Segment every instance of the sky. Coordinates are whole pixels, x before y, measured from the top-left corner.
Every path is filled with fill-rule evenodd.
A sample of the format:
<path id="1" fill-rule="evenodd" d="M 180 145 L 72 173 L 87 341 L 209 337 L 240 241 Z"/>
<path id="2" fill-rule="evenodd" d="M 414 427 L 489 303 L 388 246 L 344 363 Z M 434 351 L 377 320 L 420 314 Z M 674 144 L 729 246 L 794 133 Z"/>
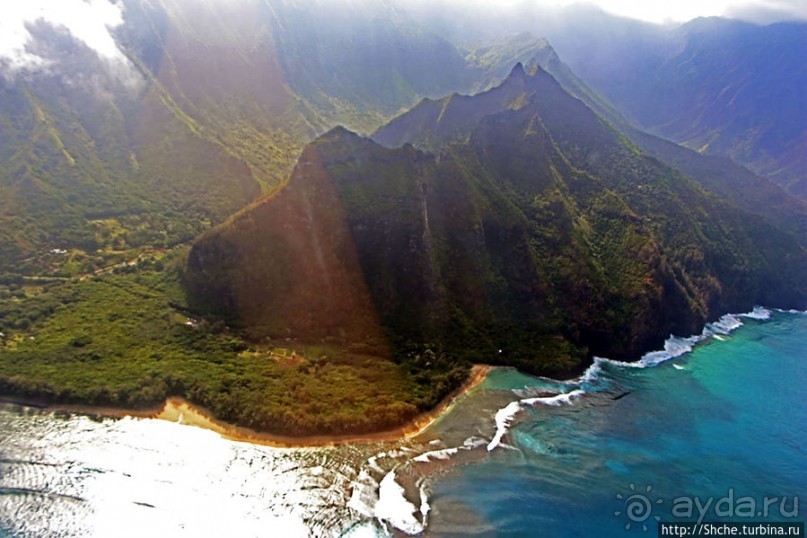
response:
<path id="1" fill-rule="evenodd" d="M 96 51 L 103 58 L 126 64 L 126 59 L 116 45 L 110 31 L 122 23 L 121 7 L 109 0 L 4 0 L 0 6 L 0 66 L 4 65 L 13 70 L 25 67 L 47 67 L 48 60 L 37 56 L 25 48 L 31 37 L 26 25 L 43 18 L 55 25 L 68 29 L 70 33 Z M 807 0 L 588 0 L 588 4 L 596 5 L 611 13 L 656 23 L 673 22 L 683 22 L 699 16 L 727 16 L 765 24 L 790 19 L 807 20 Z M 482 8 L 487 7 L 505 8 L 509 5 L 522 4 L 526 1 L 549 6 L 568 6 L 580 0 L 477 0 L 476 5 Z M 219 0 L 223 2 L 232 2 L 238 0 Z M 464 3 L 469 0 L 455 0 Z"/>

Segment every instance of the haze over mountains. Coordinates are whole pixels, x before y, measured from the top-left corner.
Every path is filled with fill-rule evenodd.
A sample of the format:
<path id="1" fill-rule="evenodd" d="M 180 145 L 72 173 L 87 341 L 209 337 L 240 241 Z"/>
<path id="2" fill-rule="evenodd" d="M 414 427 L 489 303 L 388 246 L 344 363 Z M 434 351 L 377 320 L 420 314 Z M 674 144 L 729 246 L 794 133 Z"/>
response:
<path id="1" fill-rule="evenodd" d="M 598 43 L 584 48 L 599 50 L 597 55 L 584 55 L 581 50 L 574 67 L 575 71 L 645 129 L 703 153 L 727 156 L 772 179 L 800 198 L 807 198 L 807 184 L 804 179 L 807 168 L 807 109 L 803 89 L 807 84 L 807 23 L 784 23 L 763 27 L 745 23 L 714 18 L 696 20 L 668 32 L 657 47 L 636 46 L 632 55 L 624 55 L 624 49 L 610 50 Z"/>
<path id="2" fill-rule="evenodd" d="M 643 129 L 704 153 L 727 156 L 761 174 L 768 176 L 800 198 L 807 196 L 804 180 L 807 175 L 807 109 L 803 89 L 807 84 L 807 23 L 802 20 L 763 25 L 714 17 L 696 19 L 681 25 L 660 25 L 614 16 L 593 7 L 573 6 L 562 10 L 542 8 L 540 4 L 522 3 L 509 10 L 459 9 L 451 1 L 434 5 L 420 4 L 416 16 L 428 26 L 437 29 L 458 42 L 472 43 L 482 39 L 493 40 L 507 32 L 529 32 L 546 37 L 573 71 Z"/>
<path id="3" fill-rule="evenodd" d="M 547 16 L 493 17 L 481 21 L 452 10 L 440 16 L 395 2 L 291 0 L 125 0 L 109 7 L 121 17 L 109 26 L 116 48 L 104 52 L 41 18 L 27 25 L 31 40 L 19 55 L 0 57 L 0 307 L 3 314 L 0 383 L 60 398 L 126 405 L 179 393 L 202 402 L 223 417 L 258 427 L 315 432 L 321 412 L 312 408 L 306 421 L 286 417 L 282 404 L 267 410 L 266 389 L 237 361 L 276 357 L 275 342 L 309 342 L 339 348 L 346 372 L 383 371 L 398 391 L 380 420 L 387 426 L 434 404 L 461 380 L 465 360 L 499 361 L 537 372 L 569 373 L 596 354 L 635 359 L 670 335 L 696 333 L 708 318 L 760 304 L 804 309 L 807 224 L 805 193 L 804 23 L 758 26 L 712 18 L 666 28 L 580 9 Z M 86 370 L 114 372 L 122 353 L 105 333 L 137 337 L 120 312 L 96 309 L 99 293 L 112 310 L 123 292 L 140 319 L 156 307 L 161 317 L 147 332 L 159 349 L 139 357 L 147 365 L 105 392 L 86 387 Z M 241 381 L 196 378 L 197 367 L 155 383 L 161 357 L 209 357 Z M 349 412 L 366 417 L 359 422 L 335 412 L 327 428 L 372 429 L 369 399 Z M 297 388 L 323 366 L 304 363 L 271 375 Z M 71 318 L 71 307 L 50 302 L 51 295 L 99 314 Z M 232 388 L 256 391 L 242 404 Z M 79 380 L 67 390 L 56 373 Z M 87 278 L 121 269 L 124 276 Z M 76 358 L 52 370 L 57 357 Z M 23 369 L 41 359 L 49 368 Z"/>

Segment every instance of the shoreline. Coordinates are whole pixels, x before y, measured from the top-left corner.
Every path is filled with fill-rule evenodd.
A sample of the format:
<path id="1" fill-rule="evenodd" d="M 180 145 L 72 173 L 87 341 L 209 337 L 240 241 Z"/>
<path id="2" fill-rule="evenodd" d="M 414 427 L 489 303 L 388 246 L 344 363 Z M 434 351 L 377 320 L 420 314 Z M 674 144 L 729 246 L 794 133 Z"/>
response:
<path id="1" fill-rule="evenodd" d="M 290 436 L 261 432 L 232 424 L 216 419 L 208 410 L 193 404 L 182 397 L 169 397 L 160 407 L 142 410 L 87 405 L 47 404 L 31 400 L 0 397 L 0 402 L 65 413 L 119 418 L 130 417 L 162 420 L 205 429 L 217 433 L 222 437 L 232 441 L 245 442 L 278 448 L 307 448 L 394 441 L 410 439 L 419 435 L 440 418 L 461 398 L 482 383 L 495 367 L 481 364 L 473 365 L 465 382 L 442 400 L 434 409 L 420 414 L 399 427 L 383 431 L 360 434 L 333 434 L 302 436 Z"/>

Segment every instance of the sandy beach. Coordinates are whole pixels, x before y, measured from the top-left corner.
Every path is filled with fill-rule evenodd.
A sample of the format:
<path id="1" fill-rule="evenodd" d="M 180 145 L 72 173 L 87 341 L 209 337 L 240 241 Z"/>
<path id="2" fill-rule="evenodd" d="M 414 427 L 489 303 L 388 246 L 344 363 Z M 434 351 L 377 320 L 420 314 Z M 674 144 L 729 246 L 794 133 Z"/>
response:
<path id="1" fill-rule="evenodd" d="M 232 440 L 282 448 L 298 448 L 332 446 L 347 444 L 393 441 L 412 438 L 420 434 L 452 407 L 456 401 L 483 382 L 493 367 L 479 364 L 473 366 L 466 382 L 444 399 L 435 409 L 419 415 L 400 427 L 389 430 L 362 434 L 328 435 L 307 436 L 299 437 L 265 433 L 234 425 L 218 420 L 207 410 L 178 397 L 171 397 L 159 408 L 148 410 L 129 410 L 120 408 L 72 405 L 35 405 L 58 411 L 100 416 L 150 418 L 159 419 L 214 431 L 223 437 Z M 26 403 L 6 400 L 13 403 Z"/>

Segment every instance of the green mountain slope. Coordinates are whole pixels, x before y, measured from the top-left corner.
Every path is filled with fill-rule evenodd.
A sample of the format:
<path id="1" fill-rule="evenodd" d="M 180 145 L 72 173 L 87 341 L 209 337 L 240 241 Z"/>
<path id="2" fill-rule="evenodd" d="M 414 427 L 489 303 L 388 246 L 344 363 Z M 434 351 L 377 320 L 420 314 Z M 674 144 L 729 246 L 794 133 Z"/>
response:
<path id="1" fill-rule="evenodd" d="M 319 134 L 339 124 L 361 132 L 370 132 L 394 115 L 410 107 L 423 97 L 443 95 L 453 90 L 471 88 L 474 72 L 468 69 L 462 55 L 454 45 L 433 33 L 426 31 L 392 3 L 363 0 L 347 3 L 320 2 L 313 0 L 277 0 L 270 3 L 271 16 L 267 18 L 277 49 L 278 58 L 289 86 L 301 101 L 300 109 Z"/>
<path id="2" fill-rule="evenodd" d="M 640 148 L 683 172 L 690 178 L 714 194 L 744 210 L 760 216 L 778 228 L 791 234 L 803 245 L 807 247 L 807 202 L 789 195 L 783 188 L 769 180 L 753 173 L 746 168 L 725 157 L 705 155 L 655 136 L 633 129 L 627 128 L 623 131 Z"/>
<path id="3" fill-rule="evenodd" d="M 111 87 L 123 97 L 110 101 L 82 88 L 75 88 L 56 77 L 42 77 L 32 80 L 1 85 L 0 112 L 6 126 L 2 132 L 3 159 L 0 168 L 0 198 L 4 215 L 0 232 L 4 255 L 0 257 L 0 270 L 31 274 L 46 271 L 54 262 L 48 254 L 49 249 L 78 249 L 93 257 L 98 249 L 135 248 L 143 246 L 163 247 L 187 241 L 204 229 L 204 223 L 219 222 L 260 194 L 260 188 L 244 164 L 189 129 L 169 111 L 154 89 L 142 89 L 137 96 L 121 87 Z M 123 228 L 116 238 L 107 233 L 110 228 Z"/>
<path id="4" fill-rule="evenodd" d="M 0 226 L 3 254 L 0 258 L 0 271 L 28 274 L 69 274 L 88 272 L 142 249 L 159 249 L 187 241 L 211 225 L 221 221 L 282 181 L 295 157 L 292 135 L 281 133 L 280 148 L 272 155 L 273 141 L 279 131 L 259 131 L 259 118 L 273 118 L 276 110 L 251 96 L 238 100 L 228 88 L 221 88 L 192 72 L 195 62 L 182 54 L 184 42 L 173 37 L 181 19 L 142 2 L 129 2 L 124 10 L 125 23 L 118 34 L 131 63 L 111 63 L 71 35 L 42 22 L 34 29 L 34 45 L 50 64 L 47 69 L 10 73 L 0 83 L 3 158 L 0 171 L 4 219 Z M 251 117 L 257 119 L 239 129 L 236 118 L 246 112 L 222 113 L 230 99 L 261 110 Z M 85 259 L 79 266 L 67 266 L 66 257 L 48 255 L 50 249 L 68 250 L 71 256 Z M 225 63 L 236 53 L 219 45 L 216 56 Z M 186 96 L 194 90 L 195 106 Z M 183 84 L 177 82 L 181 74 L 187 78 Z M 289 122 L 281 126 L 293 133 Z M 261 79 L 248 88 L 254 90 Z M 246 66 L 235 66 L 245 73 Z M 209 113 L 198 113 L 203 106 Z"/>
<path id="5" fill-rule="evenodd" d="M 725 311 L 747 309 L 756 302 L 792 306 L 805 302 L 804 251 L 791 236 L 711 196 L 675 170 L 642 153 L 542 71 L 527 75 L 519 64 L 499 87 L 477 96 L 426 101 L 376 134 L 439 150 L 436 156 L 407 146 L 390 150 L 338 128 L 307 146 L 286 189 L 198 240 L 189 256 L 185 283 L 197 307 L 222 316 L 255 338 L 289 336 L 377 344 L 380 334 L 395 353 L 413 344 L 429 344 L 457 355 L 514 364 L 535 372 L 565 371 L 589 354 L 631 358 L 659 344 L 670 333 L 694 333 L 709 318 Z"/>

